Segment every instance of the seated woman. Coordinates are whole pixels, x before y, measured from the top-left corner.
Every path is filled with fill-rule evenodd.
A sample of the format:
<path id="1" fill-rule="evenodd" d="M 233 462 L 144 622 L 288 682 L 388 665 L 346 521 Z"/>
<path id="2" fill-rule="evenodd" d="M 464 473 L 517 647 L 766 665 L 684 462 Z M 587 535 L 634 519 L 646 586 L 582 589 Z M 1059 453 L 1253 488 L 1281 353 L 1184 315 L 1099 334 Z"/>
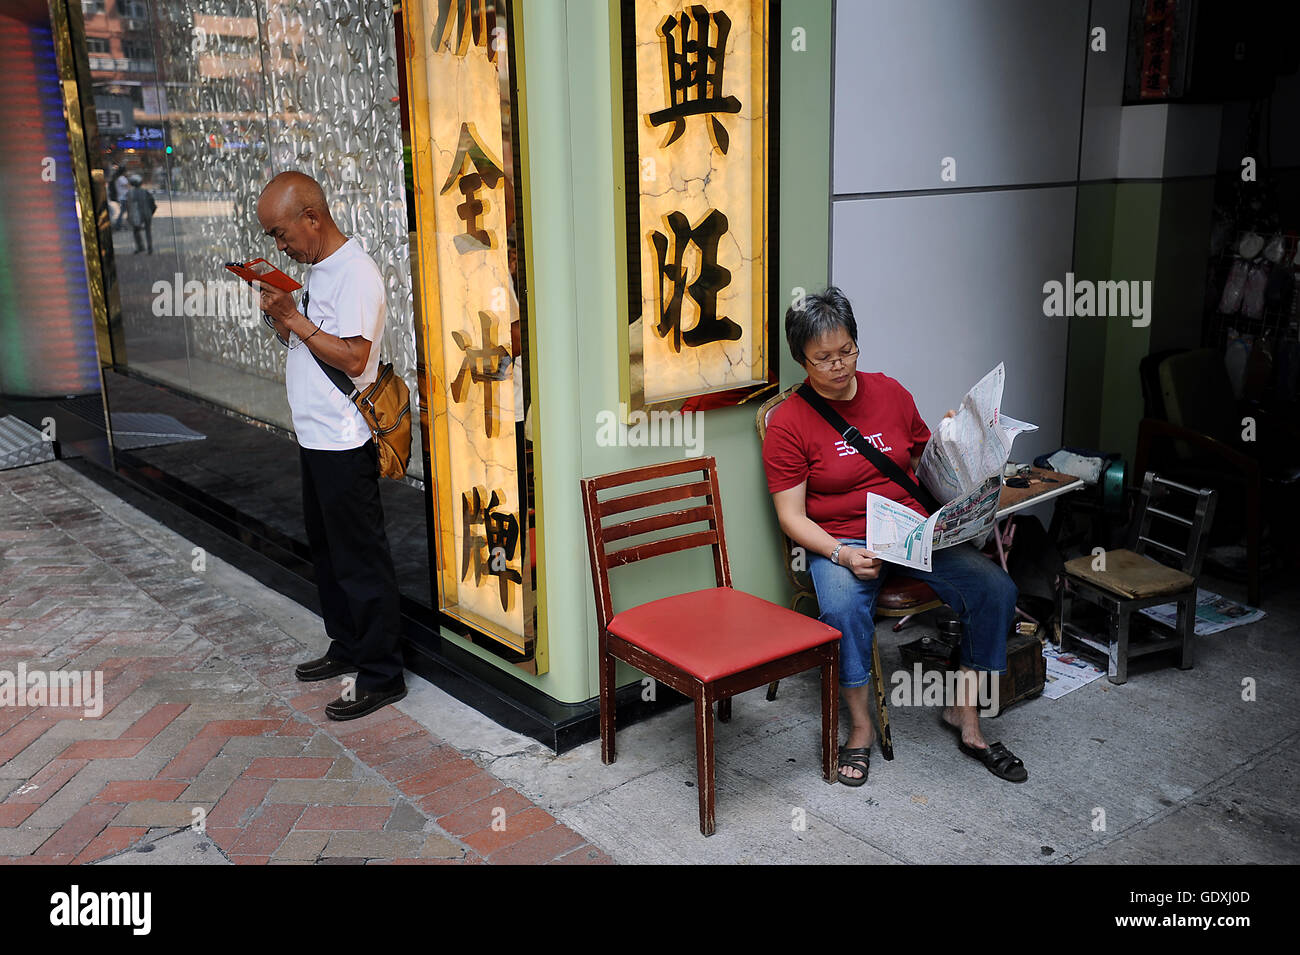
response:
<path id="1" fill-rule="evenodd" d="M 847 445 L 835 428 L 796 393 L 780 405 L 768 424 L 763 449 L 764 467 L 782 531 L 796 544 L 806 550 L 823 621 L 842 632 L 840 685 L 853 722 L 847 743 L 840 751 L 839 781 L 854 786 L 866 783 L 873 730 L 868 708 L 871 654 L 877 593 L 889 573 L 922 578 L 960 617 L 963 629 L 957 699 L 949 700 L 941 719 L 960 734 L 959 748 L 1002 778 L 1018 783 L 1028 778 L 1022 762 L 1000 743 L 987 744 L 981 733 L 973 687 L 981 670 L 989 675 L 1006 669 L 1006 639 L 1012 625 L 1018 593 L 1015 584 L 999 566 L 967 543 L 933 551 L 931 573 L 884 563 L 865 548 L 867 492 L 885 496 L 923 514 L 929 513 L 911 494 Z M 917 463 L 931 435 L 907 389 L 885 374 L 857 371 L 857 327 L 849 301 L 833 286 L 786 313 L 786 335 L 791 352 L 807 372 L 809 385 L 871 444 L 895 462 L 914 482 Z"/>

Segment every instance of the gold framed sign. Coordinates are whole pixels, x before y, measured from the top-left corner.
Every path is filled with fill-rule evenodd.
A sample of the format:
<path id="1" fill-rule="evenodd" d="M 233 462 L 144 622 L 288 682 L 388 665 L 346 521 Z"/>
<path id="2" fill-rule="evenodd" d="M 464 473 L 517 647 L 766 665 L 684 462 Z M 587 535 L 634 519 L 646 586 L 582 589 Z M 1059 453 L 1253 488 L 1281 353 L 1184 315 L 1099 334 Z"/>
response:
<path id="1" fill-rule="evenodd" d="M 533 317 L 525 299 L 528 229 L 523 215 L 527 149 L 517 0 L 404 0 L 401 14 L 406 55 L 408 110 L 416 215 L 416 299 L 425 365 L 436 538 L 435 583 L 440 613 L 459 623 L 468 639 L 495 641 L 495 651 L 536 674 L 548 667 L 535 555 L 535 489 L 530 377 Z"/>
<path id="2" fill-rule="evenodd" d="M 742 401 L 776 384 L 775 344 L 780 322 L 770 277 L 775 275 L 772 238 L 775 234 L 775 150 L 771 148 L 775 118 L 776 60 L 769 42 L 777 5 L 767 0 L 711 0 L 705 4 L 672 0 L 625 0 L 611 3 L 611 17 L 618 33 L 613 63 L 615 103 L 622 103 L 622 123 L 614 132 L 621 164 L 616 179 L 626 191 L 620 260 L 627 320 L 620 320 L 620 382 L 623 402 L 632 410 L 658 405 L 693 410 Z"/>

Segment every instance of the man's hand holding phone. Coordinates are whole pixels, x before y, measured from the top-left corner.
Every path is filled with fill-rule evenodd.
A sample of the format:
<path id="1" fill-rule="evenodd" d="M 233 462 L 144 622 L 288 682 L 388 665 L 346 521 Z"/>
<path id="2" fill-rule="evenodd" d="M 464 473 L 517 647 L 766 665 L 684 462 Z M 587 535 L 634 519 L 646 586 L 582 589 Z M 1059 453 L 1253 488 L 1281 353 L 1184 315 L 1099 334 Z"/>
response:
<path id="1" fill-rule="evenodd" d="M 298 311 L 297 305 L 291 293 L 256 279 L 252 284 L 260 291 L 260 307 L 264 314 L 268 316 L 276 332 L 282 339 L 287 341 L 292 333 L 302 336 L 302 324 L 307 321 Z"/>

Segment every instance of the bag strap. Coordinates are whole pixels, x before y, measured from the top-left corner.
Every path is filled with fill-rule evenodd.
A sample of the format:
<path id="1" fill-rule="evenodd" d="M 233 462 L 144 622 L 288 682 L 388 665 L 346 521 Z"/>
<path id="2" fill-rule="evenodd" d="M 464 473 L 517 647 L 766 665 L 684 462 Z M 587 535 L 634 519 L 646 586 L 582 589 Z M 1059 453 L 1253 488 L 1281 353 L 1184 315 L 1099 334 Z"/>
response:
<path id="1" fill-rule="evenodd" d="M 350 378 L 341 370 L 325 362 L 315 353 L 311 353 L 320 368 L 350 402 L 359 391 L 352 383 Z M 304 315 L 310 322 L 308 309 L 310 298 L 310 290 L 305 290 L 301 303 Z"/>
<path id="2" fill-rule="evenodd" d="M 806 380 L 795 392 L 840 434 L 845 443 L 874 465 L 884 475 L 907 492 L 929 512 L 933 514 L 939 506 L 932 495 L 915 481 L 889 457 L 866 441 L 857 428 L 851 425 L 812 388 Z"/>
<path id="3" fill-rule="evenodd" d="M 358 391 L 343 371 L 326 363 L 312 352 L 313 357 L 324 372 L 341 392 L 351 401 Z"/>

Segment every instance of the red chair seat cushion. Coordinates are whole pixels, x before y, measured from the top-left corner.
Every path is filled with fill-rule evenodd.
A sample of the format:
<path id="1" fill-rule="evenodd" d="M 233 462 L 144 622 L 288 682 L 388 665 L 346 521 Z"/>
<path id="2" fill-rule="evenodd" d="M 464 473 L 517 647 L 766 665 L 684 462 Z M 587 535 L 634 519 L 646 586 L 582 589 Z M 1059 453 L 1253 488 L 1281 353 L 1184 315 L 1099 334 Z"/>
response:
<path id="1" fill-rule="evenodd" d="M 615 615 L 609 623 L 608 632 L 622 638 L 703 681 L 709 682 L 840 639 L 840 632 L 826 624 L 747 593 L 730 588 L 712 588 L 655 600 Z"/>

